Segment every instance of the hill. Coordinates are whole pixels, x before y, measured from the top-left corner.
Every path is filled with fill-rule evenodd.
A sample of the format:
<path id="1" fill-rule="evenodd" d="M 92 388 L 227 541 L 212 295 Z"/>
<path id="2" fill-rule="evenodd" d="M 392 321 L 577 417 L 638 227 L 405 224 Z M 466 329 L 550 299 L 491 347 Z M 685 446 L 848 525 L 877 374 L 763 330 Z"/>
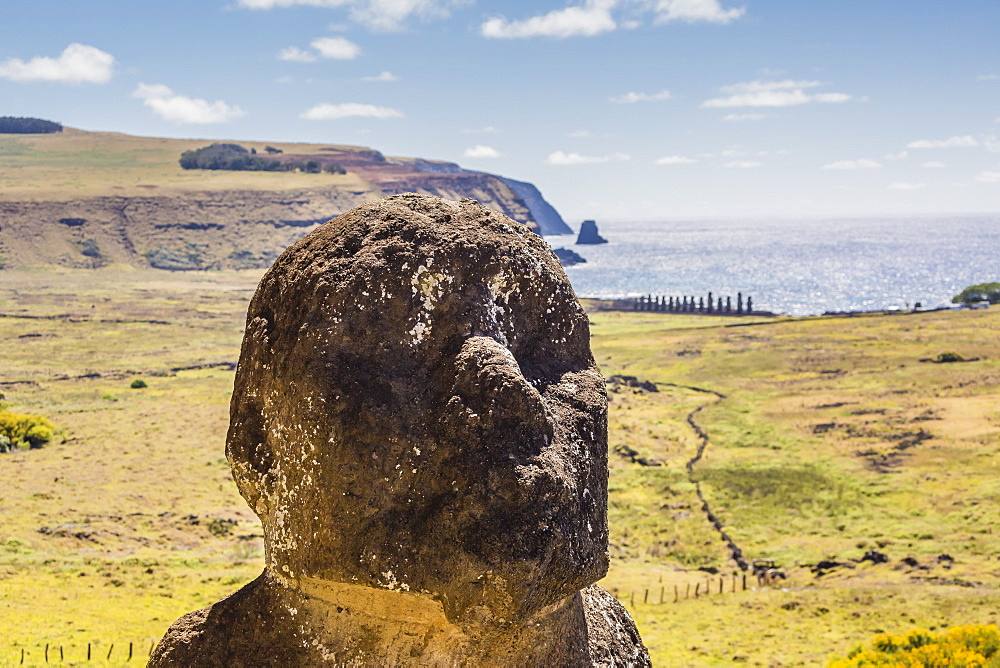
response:
<path id="1" fill-rule="evenodd" d="M 65 128 L 59 134 L 0 134 L 0 254 L 6 267 L 49 265 L 88 269 L 118 263 L 167 269 L 237 269 L 266 267 L 281 250 L 319 224 L 363 202 L 387 195 L 412 191 L 455 199 L 472 197 L 543 233 L 564 232 L 565 224 L 532 185 L 465 169 L 451 163 L 411 158 L 392 158 L 370 148 L 338 145 L 264 142 L 235 142 L 260 155 L 275 155 L 282 161 L 335 165 L 346 173 L 182 169 L 178 161 L 183 153 L 211 145 L 214 141 L 155 138 Z"/>

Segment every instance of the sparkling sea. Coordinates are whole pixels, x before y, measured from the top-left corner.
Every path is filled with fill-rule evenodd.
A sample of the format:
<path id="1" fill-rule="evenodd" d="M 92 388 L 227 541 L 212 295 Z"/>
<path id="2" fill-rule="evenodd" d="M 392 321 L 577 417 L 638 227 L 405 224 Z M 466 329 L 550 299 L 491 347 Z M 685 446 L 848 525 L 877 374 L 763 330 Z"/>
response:
<path id="1" fill-rule="evenodd" d="M 971 284 L 1000 281 L 1000 214 L 955 216 L 789 220 L 742 220 L 641 223 L 597 221 L 601 235 L 610 241 L 604 245 L 575 245 L 575 235 L 546 236 L 550 246 L 573 249 L 588 262 L 565 268 L 579 297 L 620 298 L 649 294 L 671 296 L 696 295 L 732 296 L 735 308 L 737 291 L 753 297 L 755 308 L 794 315 L 820 314 L 826 311 L 864 311 L 905 308 L 919 301 L 926 309 L 949 304 L 952 297 Z"/>

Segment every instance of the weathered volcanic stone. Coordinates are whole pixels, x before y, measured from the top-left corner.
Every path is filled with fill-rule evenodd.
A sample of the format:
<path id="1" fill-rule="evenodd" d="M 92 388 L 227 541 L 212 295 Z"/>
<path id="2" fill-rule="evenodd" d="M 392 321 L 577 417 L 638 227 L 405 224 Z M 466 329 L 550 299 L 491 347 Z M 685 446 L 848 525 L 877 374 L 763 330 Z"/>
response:
<path id="1" fill-rule="evenodd" d="M 607 570 L 607 408 L 604 383 L 590 352 L 588 321 L 554 255 L 542 239 L 527 228 L 470 200 L 455 202 L 418 195 L 399 195 L 361 206 L 320 227 L 283 253 L 264 277 L 250 305 L 233 397 L 227 452 L 239 490 L 264 523 L 267 568 L 258 579 L 230 597 L 175 622 L 149 662 L 152 666 L 648 665 L 648 655 L 626 610 L 607 593 L 593 585 Z"/>

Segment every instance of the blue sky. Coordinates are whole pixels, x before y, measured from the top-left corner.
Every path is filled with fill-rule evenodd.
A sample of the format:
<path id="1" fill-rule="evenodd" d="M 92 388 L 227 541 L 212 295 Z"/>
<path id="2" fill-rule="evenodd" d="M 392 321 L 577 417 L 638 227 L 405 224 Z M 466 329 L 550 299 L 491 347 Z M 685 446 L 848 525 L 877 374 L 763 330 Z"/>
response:
<path id="1" fill-rule="evenodd" d="M 452 160 L 465 166 L 534 182 L 571 223 L 583 218 L 642 220 L 720 217 L 870 215 L 1000 211 L 1000 7 L 996 0 L 898 0 L 819 2 L 783 0 L 591 0 L 515 2 L 484 0 L 178 0 L 168 3 L 37 0 L 5 4 L 0 25 L 0 115 L 36 116 L 91 130 L 111 130 L 143 135 L 358 144 L 396 155 Z"/>

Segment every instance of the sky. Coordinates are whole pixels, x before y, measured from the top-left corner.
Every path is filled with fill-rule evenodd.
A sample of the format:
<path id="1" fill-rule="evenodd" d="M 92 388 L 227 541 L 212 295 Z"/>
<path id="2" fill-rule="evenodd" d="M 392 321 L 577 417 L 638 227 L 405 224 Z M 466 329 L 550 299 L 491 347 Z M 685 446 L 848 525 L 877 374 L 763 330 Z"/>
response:
<path id="1" fill-rule="evenodd" d="M 0 31 L 0 115 L 40 117 L 87 130 L 170 137 L 364 145 L 394 155 L 453 161 L 465 167 L 533 182 L 572 225 L 584 218 L 645 221 L 714 218 L 864 216 L 1000 212 L 1000 3 L 995 0 L 569 0 L 176 0 L 165 2 L 36 0 L 4 3 Z"/>

